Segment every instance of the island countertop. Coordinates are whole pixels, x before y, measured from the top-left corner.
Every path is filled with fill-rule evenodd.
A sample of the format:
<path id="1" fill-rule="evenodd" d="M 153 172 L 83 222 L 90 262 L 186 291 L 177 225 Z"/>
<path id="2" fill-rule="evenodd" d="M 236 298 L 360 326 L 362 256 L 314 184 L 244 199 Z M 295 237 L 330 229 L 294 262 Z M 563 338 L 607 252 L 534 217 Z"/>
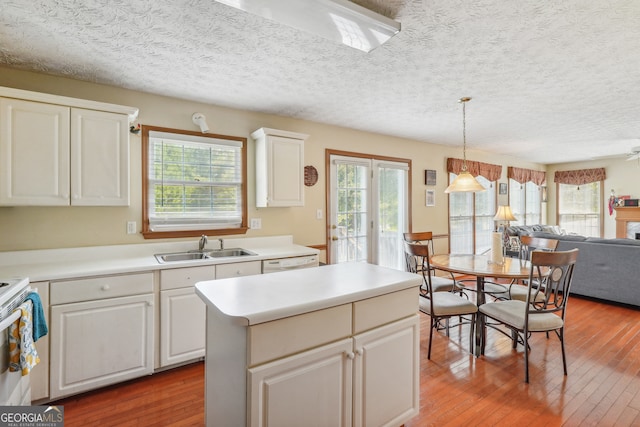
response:
<path id="1" fill-rule="evenodd" d="M 261 323 L 374 297 L 393 292 L 419 286 L 422 280 L 420 276 L 410 273 L 366 263 L 343 263 L 339 264 L 259 275 L 200 282 L 196 284 L 196 294 L 211 308 L 241 324 L 250 325 Z"/>

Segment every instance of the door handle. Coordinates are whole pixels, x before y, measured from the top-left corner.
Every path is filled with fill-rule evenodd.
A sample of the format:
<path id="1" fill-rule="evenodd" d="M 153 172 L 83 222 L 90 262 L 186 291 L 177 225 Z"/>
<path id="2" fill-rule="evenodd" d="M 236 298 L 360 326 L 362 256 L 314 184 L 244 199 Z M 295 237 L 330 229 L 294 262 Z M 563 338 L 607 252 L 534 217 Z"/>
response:
<path id="1" fill-rule="evenodd" d="M 336 241 L 340 239 L 336 236 L 332 236 L 331 239 L 332 241 Z"/>

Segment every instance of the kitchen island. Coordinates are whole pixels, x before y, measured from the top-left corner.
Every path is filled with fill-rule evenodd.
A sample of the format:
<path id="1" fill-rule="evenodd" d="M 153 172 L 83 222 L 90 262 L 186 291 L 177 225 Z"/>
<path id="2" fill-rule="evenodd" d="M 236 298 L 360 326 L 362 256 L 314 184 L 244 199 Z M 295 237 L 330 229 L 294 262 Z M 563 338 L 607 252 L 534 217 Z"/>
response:
<path id="1" fill-rule="evenodd" d="M 419 325 L 417 288 L 422 278 L 413 274 L 364 263 L 345 263 L 270 274 L 200 282 L 196 284 L 196 292 L 207 306 L 205 410 L 207 425 L 242 426 L 294 426 L 307 425 L 330 426 L 399 426 L 417 414 L 419 409 Z"/>

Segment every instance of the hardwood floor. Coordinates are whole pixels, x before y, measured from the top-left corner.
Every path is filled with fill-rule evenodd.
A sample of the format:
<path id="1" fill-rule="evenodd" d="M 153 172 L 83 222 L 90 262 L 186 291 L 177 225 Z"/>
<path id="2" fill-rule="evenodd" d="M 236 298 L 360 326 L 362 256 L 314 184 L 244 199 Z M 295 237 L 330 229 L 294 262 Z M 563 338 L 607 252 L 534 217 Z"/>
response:
<path id="1" fill-rule="evenodd" d="M 405 427 L 478 425 L 483 426 L 640 426 L 640 311 L 573 297 L 568 305 L 566 341 L 568 376 L 563 375 L 560 345 L 555 335 L 534 334 L 531 341 L 530 366 L 530 384 L 524 384 L 524 363 L 522 346 L 513 351 L 507 337 L 489 329 L 486 355 L 477 359 L 468 353 L 468 327 L 453 328 L 449 340 L 442 334 L 435 334 L 431 361 L 426 360 L 429 326 L 429 318 L 422 314 L 421 335 L 421 406 L 419 416 L 407 423 Z M 204 426 L 204 371 L 202 363 L 197 363 L 119 385 L 62 400 L 53 404 L 64 405 L 65 427 L 84 426 Z"/>

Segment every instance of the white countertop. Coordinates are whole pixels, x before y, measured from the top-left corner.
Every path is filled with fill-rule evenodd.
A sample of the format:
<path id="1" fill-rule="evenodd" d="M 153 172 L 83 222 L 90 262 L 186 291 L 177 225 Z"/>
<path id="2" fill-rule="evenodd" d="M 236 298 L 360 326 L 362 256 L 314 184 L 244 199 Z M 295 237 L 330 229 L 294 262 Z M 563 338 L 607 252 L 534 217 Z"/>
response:
<path id="1" fill-rule="evenodd" d="M 273 273 L 267 275 L 249 276 L 196 283 L 196 292 L 207 305 L 216 309 L 223 314 L 242 324 L 249 325 L 265 322 L 373 297 L 413 287 L 418 287 L 422 280 L 421 276 L 397 270 L 366 263 L 344 263 L 318 267 Z"/>
<path id="2" fill-rule="evenodd" d="M 28 277 L 31 282 L 51 280 L 70 279 L 90 276 L 141 272 L 175 268 L 234 263 L 319 254 L 317 249 L 294 244 L 291 236 L 272 236 L 268 237 L 224 239 L 225 248 L 235 248 L 240 247 L 248 249 L 257 255 L 249 256 L 175 262 L 160 264 L 153 254 L 177 252 L 197 249 L 197 240 L 189 242 L 149 243 L 142 244 L 24 251 L 0 252 L 0 278 L 5 279 Z M 217 249 L 218 242 L 212 237 L 206 249 Z"/>

